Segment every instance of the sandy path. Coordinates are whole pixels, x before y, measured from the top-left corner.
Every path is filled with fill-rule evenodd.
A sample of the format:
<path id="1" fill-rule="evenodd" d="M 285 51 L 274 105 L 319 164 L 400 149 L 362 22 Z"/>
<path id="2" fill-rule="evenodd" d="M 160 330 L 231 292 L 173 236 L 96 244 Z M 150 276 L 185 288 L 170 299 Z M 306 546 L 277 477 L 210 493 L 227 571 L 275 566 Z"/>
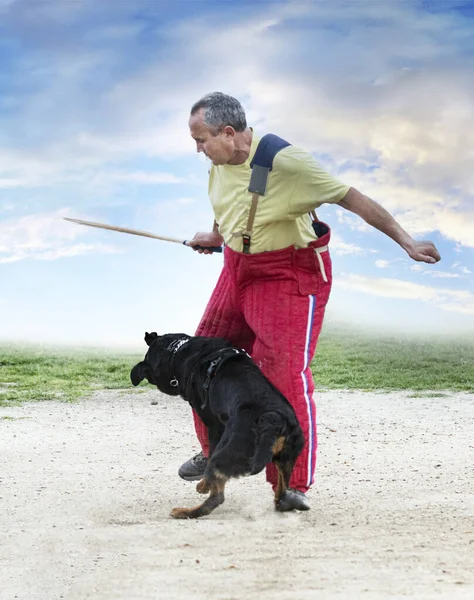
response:
<path id="1" fill-rule="evenodd" d="M 192 484 L 181 481 L 175 473 L 181 461 L 197 450 L 188 407 L 182 400 L 163 397 L 152 389 L 145 392 L 101 392 L 74 405 L 47 402 L 0 409 L 0 600 L 136 600 L 264 600 L 430 598 L 474 599 L 474 395 L 452 394 L 445 398 L 408 398 L 408 393 L 386 394 L 329 392 L 319 395 L 320 445 L 317 483 L 310 494 L 313 510 L 302 514 L 278 514 L 273 511 L 270 490 L 262 475 L 229 483 L 226 503 L 209 517 L 198 521 L 175 521 L 167 517 L 173 505 L 194 505 L 199 498 Z"/>

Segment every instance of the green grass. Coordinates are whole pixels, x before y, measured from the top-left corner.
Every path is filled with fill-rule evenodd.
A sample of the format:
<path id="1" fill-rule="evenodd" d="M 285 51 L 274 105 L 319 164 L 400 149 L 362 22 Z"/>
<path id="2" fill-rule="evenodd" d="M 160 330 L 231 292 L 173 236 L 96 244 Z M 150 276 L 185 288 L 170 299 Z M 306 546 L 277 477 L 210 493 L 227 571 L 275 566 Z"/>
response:
<path id="1" fill-rule="evenodd" d="M 111 353 L 105 350 L 69 350 L 8 347 L 0 347 L 0 406 L 25 401 L 55 400 L 72 401 L 90 394 L 99 389 L 121 389 L 132 388 L 129 377 L 131 367 L 143 358 L 143 354 Z"/>
<path id="2" fill-rule="evenodd" d="M 415 391 L 426 390 L 446 390 L 474 392 L 474 344 L 465 340 L 445 340 L 441 338 L 421 339 L 381 336 L 379 337 L 353 333 L 331 333 L 321 335 L 312 368 L 317 387 L 337 389 L 388 390 L 410 389 Z"/>
<path id="3" fill-rule="evenodd" d="M 391 337 L 371 337 L 361 334 L 324 331 L 320 339 L 315 359 L 312 365 L 317 389 L 382 390 L 413 390 L 412 397 L 442 397 L 445 391 L 474 391 L 474 344 L 464 341 L 449 341 L 438 339 L 424 340 L 406 339 Z M 91 394 L 98 389 L 132 390 L 129 375 L 131 367 L 143 358 L 143 353 L 115 353 L 105 350 L 77 350 L 37 348 L 23 348 L 12 346 L 0 346 L 0 405 L 10 405 L 17 402 L 49 400 L 72 401 Z"/>

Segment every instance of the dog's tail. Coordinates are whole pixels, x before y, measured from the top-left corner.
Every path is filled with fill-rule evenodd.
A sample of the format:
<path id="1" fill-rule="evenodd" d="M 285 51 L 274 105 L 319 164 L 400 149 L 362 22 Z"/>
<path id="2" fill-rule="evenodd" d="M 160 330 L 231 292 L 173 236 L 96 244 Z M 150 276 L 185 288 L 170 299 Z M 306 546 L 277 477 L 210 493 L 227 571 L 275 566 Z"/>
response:
<path id="1" fill-rule="evenodd" d="M 257 429 L 257 448 L 251 460 L 251 465 L 250 476 L 260 472 L 265 468 L 267 464 L 271 462 L 274 454 L 275 446 L 282 433 L 282 421 L 281 416 L 276 413 L 266 413 L 260 417 Z"/>

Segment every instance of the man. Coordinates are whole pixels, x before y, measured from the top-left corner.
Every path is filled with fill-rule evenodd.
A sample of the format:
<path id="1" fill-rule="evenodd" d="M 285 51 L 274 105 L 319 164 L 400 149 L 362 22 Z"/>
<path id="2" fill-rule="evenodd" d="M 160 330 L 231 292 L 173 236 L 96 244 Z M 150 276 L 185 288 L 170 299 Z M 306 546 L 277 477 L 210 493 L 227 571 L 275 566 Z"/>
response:
<path id="1" fill-rule="evenodd" d="M 435 263 L 441 259 L 436 248 L 430 241 L 414 241 L 384 208 L 354 188 L 345 185 L 324 171 L 309 153 L 290 145 L 276 153 L 268 180 L 266 194 L 259 197 L 253 220 L 249 218 L 252 196 L 248 191 L 251 172 L 250 164 L 260 139 L 247 124 L 243 108 L 235 98 L 216 92 L 205 96 L 192 107 L 189 122 L 190 132 L 198 147 L 212 162 L 208 192 L 216 216 L 212 232 L 196 234 L 190 244 L 207 247 L 225 245 L 223 270 L 195 335 L 223 337 L 247 351 L 269 379 L 290 401 L 299 419 L 306 438 L 306 445 L 295 466 L 290 484 L 293 490 L 295 508 L 309 509 L 309 502 L 305 494 L 312 484 L 316 458 L 316 410 L 312 396 L 314 389 L 310 364 L 314 354 L 331 286 L 331 263 L 327 247 L 330 236 L 329 227 L 319 222 L 316 235 L 308 213 L 324 203 L 334 203 L 358 215 L 368 223 L 394 240 L 416 261 Z M 204 473 L 208 448 L 206 426 L 194 415 L 196 432 L 202 447 L 202 452 L 182 465 L 178 473 L 185 480 L 199 480 Z M 267 480 L 275 487 L 277 479 L 276 469 L 271 463 L 267 468 Z"/>

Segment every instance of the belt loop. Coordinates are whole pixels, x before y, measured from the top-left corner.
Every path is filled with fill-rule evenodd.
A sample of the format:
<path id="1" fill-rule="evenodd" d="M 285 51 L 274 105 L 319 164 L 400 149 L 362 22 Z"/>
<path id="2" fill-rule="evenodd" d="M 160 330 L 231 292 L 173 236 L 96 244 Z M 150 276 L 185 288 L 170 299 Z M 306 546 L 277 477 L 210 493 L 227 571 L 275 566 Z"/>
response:
<path id="1" fill-rule="evenodd" d="M 314 248 L 315 254 L 316 254 L 320 269 L 322 277 L 325 283 L 328 283 L 328 280 L 325 268 L 323 259 L 321 255 L 322 252 L 328 251 L 328 247 L 327 246 L 323 246 L 319 248 L 318 247 Z"/>

